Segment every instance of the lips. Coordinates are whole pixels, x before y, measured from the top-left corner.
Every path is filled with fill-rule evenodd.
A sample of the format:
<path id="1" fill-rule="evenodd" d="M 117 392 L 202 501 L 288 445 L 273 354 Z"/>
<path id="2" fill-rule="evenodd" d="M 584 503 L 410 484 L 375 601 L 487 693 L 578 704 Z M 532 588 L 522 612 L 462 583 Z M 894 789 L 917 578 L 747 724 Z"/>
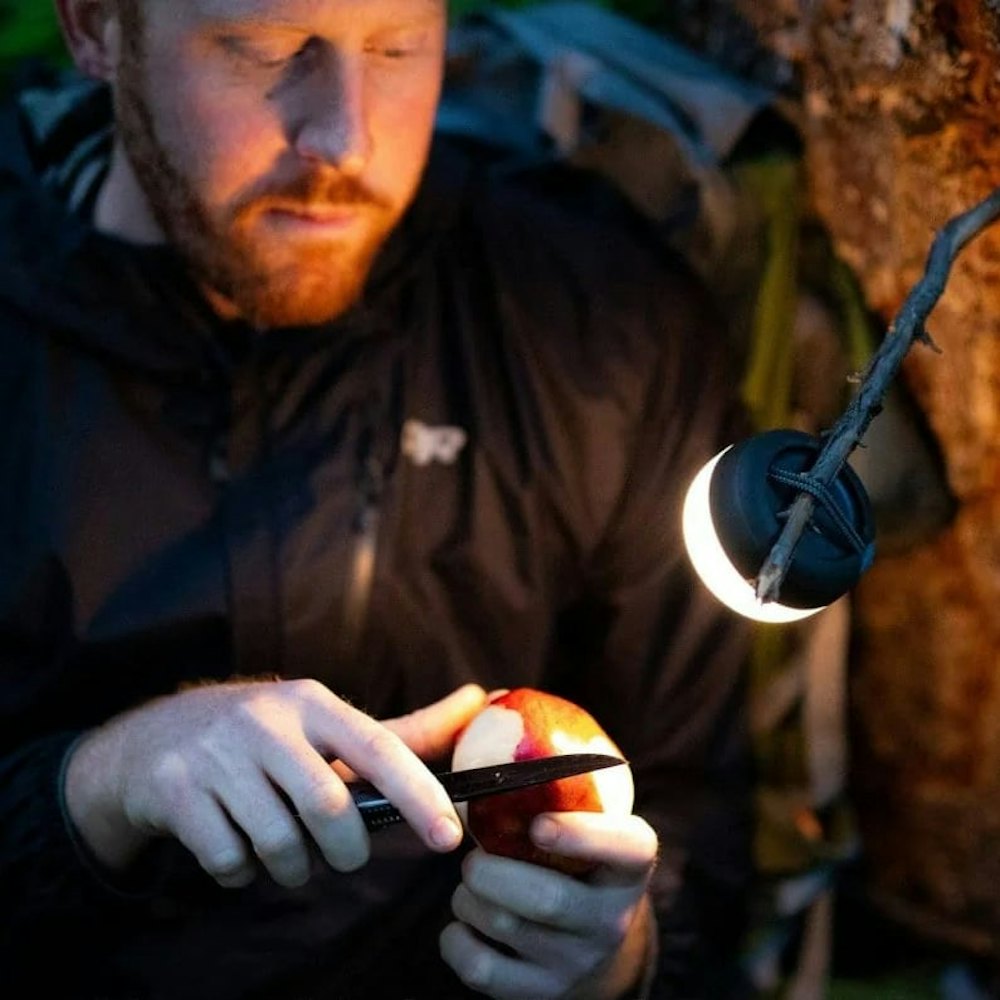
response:
<path id="1" fill-rule="evenodd" d="M 362 214 L 361 205 L 345 205 L 344 206 L 302 207 L 272 207 L 265 212 L 265 216 L 272 222 L 280 226 L 322 230 L 327 229 L 343 229 L 355 224 Z"/>

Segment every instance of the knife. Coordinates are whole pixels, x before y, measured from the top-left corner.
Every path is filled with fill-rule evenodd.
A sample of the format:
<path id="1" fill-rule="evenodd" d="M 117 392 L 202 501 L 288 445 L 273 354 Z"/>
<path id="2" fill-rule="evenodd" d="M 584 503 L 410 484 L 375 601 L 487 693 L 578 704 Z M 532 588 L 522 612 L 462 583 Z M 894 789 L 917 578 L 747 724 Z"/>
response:
<path id="1" fill-rule="evenodd" d="M 453 802 L 462 802 L 479 797 L 504 793 L 556 780 L 627 763 L 624 759 L 611 755 L 583 753 L 561 755 L 435 774 Z M 372 832 L 402 821 L 403 816 L 370 782 L 349 782 L 348 788 L 368 830 Z"/>

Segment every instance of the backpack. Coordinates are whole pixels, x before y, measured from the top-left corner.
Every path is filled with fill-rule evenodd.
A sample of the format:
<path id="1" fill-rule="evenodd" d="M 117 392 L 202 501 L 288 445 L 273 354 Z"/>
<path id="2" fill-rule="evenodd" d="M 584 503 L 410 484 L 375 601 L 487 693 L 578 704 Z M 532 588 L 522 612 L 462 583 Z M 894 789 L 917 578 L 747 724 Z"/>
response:
<path id="1" fill-rule="evenodd" d="M 761 216 L 752 199 L 745 198 L 723 166 L 756 118 L 773 103 L 770 92 L 725 73 L 689 50 L 602 8 L 579 2 L 548 2 L 513 11 L 489 7 L 460 19 L 451 29 L 446 80 L 437 122 L 438 132 L 477 143 L 505 170 L 538 170 L 562 163 L 592 171 L 606 178 L 704 278 L 711 275 L 730 303 L 755 284 L 760 262 L 755 253 Z"/>

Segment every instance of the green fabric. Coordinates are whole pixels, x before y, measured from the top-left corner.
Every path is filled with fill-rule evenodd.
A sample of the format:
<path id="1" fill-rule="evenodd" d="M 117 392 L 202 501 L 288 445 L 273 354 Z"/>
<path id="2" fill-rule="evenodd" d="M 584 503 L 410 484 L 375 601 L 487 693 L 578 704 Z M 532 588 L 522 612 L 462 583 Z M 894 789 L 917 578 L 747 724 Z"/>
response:
<path id="1" fill-rule="evenodd" d="M 0 64 L 5 67 L 26 56 L 62 57 L 64 51 L 54 4 L 51 0 L 0 0 Z"/>
<path id="2" fill-rule="evenodd" d="M 758 294 L 752 329 L 749 361 L 743 384 L 743 396 L 757 428 L 763 431 L 788 425 L 794 356 L 792 336 L 798 285 L 798 254 L 802 207 L 802 169 L 799 159 L 777 154 L 734 167 L 735 180 L 756 203 L 765 218 L 766 257 Z"/>

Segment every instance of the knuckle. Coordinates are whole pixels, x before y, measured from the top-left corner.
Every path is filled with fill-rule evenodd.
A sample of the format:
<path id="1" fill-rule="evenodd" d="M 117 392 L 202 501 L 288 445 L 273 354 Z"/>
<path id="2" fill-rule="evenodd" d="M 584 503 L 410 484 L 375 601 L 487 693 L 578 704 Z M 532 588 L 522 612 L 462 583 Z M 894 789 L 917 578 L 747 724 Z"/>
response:
<path id="1" fill-rule="evenodd" d="M 153 797 L 169 809 L 177 807 L 185 801 L 190 794 L 193 783 L 190 765 L 180 753 L 170 752 L 158 760 L 152 768 L 149 777 L 149 790 Z"/>
<path id="2" fill-rule="evenodd" d="M 340 814 L 345 811 L 349 800 L 346 790 L 332 778 L 332 771 L 331 778 L 318 778 L 307 786 L 301 794 L 297 803 L 299 812 L 304 818 L 313 819 L 327 818 L 332 814 Z"/>
<path id="3" fill-rule="evenodd" d="M 228 718 L 233 718 L 239 725 L 263 732 L 269 728 L 268 723 L 274 713 L 274 704 L 270 691 L 254 691 L 248 693 L 233 705 L 229 714 L 225 716 L 220 715 L 219 719 L 222 724 L 228 723 Z"/>
<path id="4" fill-rule="evenodd" d="M 494 978 L 495 961 L 485 949 L 481 948 L 470 954 L 459 966 L 456 972 L 464 984 L 475 990 L 488 993 Z"/>
<path id="5" fill-rule="evenodd" d="M 507 908 L 478 899 L 466 888 L 460 885 L 452 896 L 452 910 L 456 918 L 495 939 L 509 944 L 512 940 L 518 936 L 523 926 L 523 921 Z"/>
<path id="6" fill-rule="evenodd" d="M 557 885 L 550 885 L 539 889 L 532 899 L 532 908 L 534 916 L 541 921 L 549 922 L 560 915 L 567 908 L 567 902 L 564 891 Z"/>
<path id="7" fill-rule="evenodd" d="M 327 701 L 331 695 L 329 689 L 319 681 L 314 678 L 300 678 L 283 682 L 283 688 L 293 697 L 303 702 Z"/>
<path id="8" fill-rule="evenodd" d="M 282 722 L 287 716 L 287 711 L 283 709 L 275 695 L 272 685 L 262 684 L 255 689 L 246 693 L 233 707 L 232 715 L 219 717 L 219 725 L 230 728 L 235 725 L 238 731 L 244 734 L 249 733 L 249 738 L 254 741 L 271 739 L 282 730 Z"/>
<path id="9" fill-rule="evenodd" d="M 395 734 L 383 726 L 375 726 L 363 735 L 361 742 L 361 751 L 366 759 L 383 760 L 395 759 L 399 754 L 402 742 Z"/>
<path id="10" fill-rule="evenodd" d="M 522 929 L 522 922 L 516 915 L 505 909 L 499 907 L 494 909 L 490 916 L 489 922 L 492 933 L 504 940 L 508 940 L 517 936 Z"/>
<path id="11" fill-rule="evenodd" d="M 302 846 L 301 836 L 298 831 L 290 822 L 283 818 L 275 818 L 266 823 L 261 829 L 255 832 L 253 839 L 255 851 L 259 856 L 269 858 L 280 858 L 297 852 Z"/>

